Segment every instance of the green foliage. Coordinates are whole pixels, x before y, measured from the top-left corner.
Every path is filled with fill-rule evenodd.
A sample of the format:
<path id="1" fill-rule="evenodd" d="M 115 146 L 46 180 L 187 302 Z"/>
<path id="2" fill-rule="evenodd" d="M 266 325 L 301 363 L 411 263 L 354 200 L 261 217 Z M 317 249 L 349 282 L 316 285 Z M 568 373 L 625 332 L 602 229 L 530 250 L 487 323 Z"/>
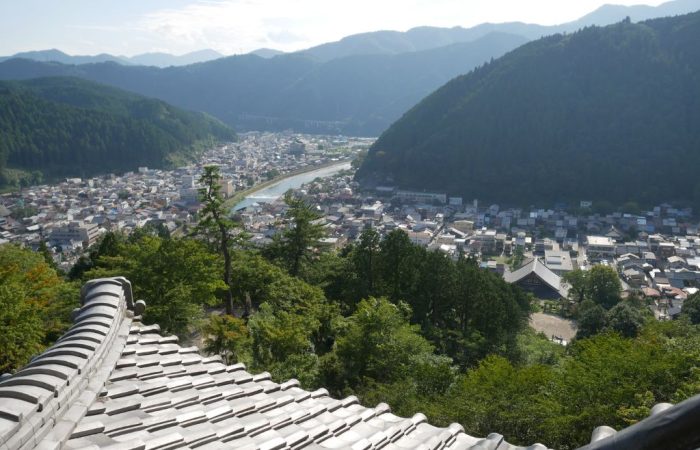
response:
<path id="1" fill-rule="evenodd" d="M 39 210 L 35 207 L 31 206 L 16 206 L 12 208 L 11 217 L 17 220 L 21 220 L 27 217 L 30 217 L 34 215 L 38 214 Z"/>
<path id="2" fill-rule="evenodd" d="M 591 300 L 607 309 L 609 309 L 616 305 L 620 300 L 620 296 L 622 289 L 619 277 L 613 268 L 602 265 L 594 265 L 586 275 L 587 287 L 587 295 Z"/>
<path id="3" fill-rule="evenodd" d="M 606 322 L 606 312 L 604 308 L 590 300 L 584 300 L 580 305 L 578 309 L 578 327 L 576 336 L 579 338 L 585 338 L 590 337 L 599 333 L 605 328 Z"/>
<path id="4" fill-rule="evenodd" d="M 517 246 L 512 257 L 510 261 L 510 267 L 511 271 L 515 271 L 522 266 L 524 259 L 524 254 L 522 246 Z"/>
<path id="5" fill-rule="evenodd" d="M 220 259 L 217 255 L 210 253 L 205 244 L 197 240 L 185 238 L 173 239 L 165 239 L 144 233 L 129 242 L 114 234 L 107 234 L 100 242 L 96 249 L 90 252 L 90 259 L 82 264 L 91 268 L 82 274 L 83 280 L 105 276 L 126 276 L 132 283 L 135 297 L 145 299 L 148 305 L 143 319 L 150 323 L 158 323 L 164 331 L 187 337 L 191 327 L 202 315 L 202 308 L 219 304 L 218 295 L 225 290 L 218 268 Z"/>
<path id="6" fill-rule="evenodd" d="M 612 330 L 620 334 L 625 337 L 636 337 L 639 331 L 642 327 L 645 321 L 644 315 L 640 309 L 633 306 L 627 302 L 619 303 L 608 311 L 606 317 L 607 326 Z"/>
<path id="7" fill-rule="evenodd" d="M 374 283 L 375 274 L 377 271 L 377 257 L 380 251 L 380 237 L 376 230 L 369 228 L 362 232 L 353 250 L 351 257 L 354 268 L 357 275 L 358 293 L 361 298 L 376 294 Z"/>
<path id="8" fill-rule="evenodd" d="M 690 296 L 684 301 L 682 309 L 682 315 L 688 318 L 692 324 L 700 324 L 700 291 Z"/>
<path id="9" fill-rule="evenodd" d="M 602 334 L 590 339 L 577 340 L 567 351 L 566 355 L 555 364 L 538 364 L 514 365 L 502 357 L 490 356 L 481 361 L 477 367 L 460 376 L 444 396 L 425 400 L 420 406 L 429 413 L 431 421 L 444 426 L 455 420 L 464 425 L 467 432 L 476 435 L 485 435 L 497 429 L 509 442 L 524 445 L 540 442 L 552 448 L 573 449 L 589 442 L 591 430 L 603 423 L 618 428 L 627 426 L 647 416 L 653 404 L 670 400 L 679 401 L 698 393 L 698 349 L 693 347 L 700 337 L 698 329 L 679 322 L 663 324 L 649 322 L 636 339 L 628 339 L 616 334 Z"/>
<path id="10" fill-rule="evenodd" d="M 632 199 L 641 204 L 654 204 L 671 199 L 700 204 L 700 192 L 693 168 L 700 166 L 700 153 L 692 151 L 700 146 L 700 128 L 686 125 L 700 122 L 700 104 L 694 100 L 700 97 L 700 55 L 695 44 L 700 37 L 700 13 L 635 23 L 620 23 L 605 27 L 588 27 L 571 34 L 557 34 L 529 43 L 469 73 L 452 80 L 415 106 L 378 138 L 356 176 L 359 181 L 377 184 L 390 178 L 397 186 L 446 192 L 502 203 L 526 205 L 592 199 L 597 207 L 609 210 Z M 662 166 L 674 172 L 674 183 L 639 175 L 655 173 Z"/>
<path id="11" fill-rule="evenodd" d="M 350 311 L 366 295 L 384 296 L 395 304 L 405 301 L 412 309 L 411 323 L 420 325 L 423 335 L 433 343 L 439 352 L 452 358 L 462 367 L 472 365 L 489 353 L 516 355 L 516 335 L 525 328 L 530 307 L 528 297 L 520 290 L 506 283 L 497 275 L 480 269 L 474 261 L 463 259 L 456 262 L 440 252 L 433 252 L 411 243 L 406 233 L 401 230 L 392 231 L 380 243 L 374 231 L 365 230 L 355 245 L 346 250 L 341 257 L 346 262 L 338 262 L 324 282 L 327 297 L 339 300 L 345 312 Z"/>
<path id="12" fill-rule="evenodd" d="M 9 372 L 26 364 L 31 356 L 39 353 L 44 348 L 43 341 L 44 336 L 42 319 L 38 309 L 28 297 L 22 286 L 17 283 L 9 283 L 4 279 L 0 286 L 0 324 L 3 331 L 0 335 L 0 347 L 2 351 L 0 355 L 0 372 Z"/>
<path id="13" fill-rule="evenodd" d="M 576 303 L 580 303 L 587 299 L 601 306 L 606 310 L 611 308 L 617 304 L 621 298 L 622 287 L 618 276 L 614 269 L 610 267 L 602 265 L 595 265 L 588 271 L 576 270 L 569 272 L 564 275 L 563 280 L 570 285 L 569 294 L 569 299 Z"/>
<path id="14" fill-rule="evenodd" d="M 544 442 L 549 446 L 553 446 L 542 433 L 542 429 L 553 424 L 547 422 L 560 415 L 562 407 L 557 401 L 545 393 L 556 380 L 556 374 L 550 367 L 538 365 L 526 366 L 521 368 L 515 367 L 502 357 L 490 356 L 480 362 L 478 368 L 470 371 L 457 382 L 445 398 L 446 405 L 440 410 L 441 416 L 438 421 L 444 423 L 456 420 L 464 426 L 468 433 L 476 435 L 487 435 L 497 429 L 510 442 L 528 442 L 528 445 L 534 442 Z"/>
<path id="15" fill-rule="evenodd" d="M 565 352 L 565 347 L 557 343 L 552 342 L 547 336 L 542 333 L 537 333 L 529 327 L 517 336 L 517 357 L 513 358 L 514 362 L 524 365 L 532 365 L 536 364 L 551 365 L 557 364 Z"/>
<path id="16" fill-rule="evenodd" d="M 258 312 L 251 317 L 249 325 L 252 341 L 253 367 L 267 370 L 278 380 L 296 378 L 305 386 L 313 385 L 316 381 L 316 370 L 318 362 L 318 357 L 314 352 L 312 341 L 312 335 L 317 329 L 318 324 L 303 315 L 281 309 L 276 311 L 270 303 L 264 303 Z"/>
<path id="17" fill-rule="evenodd" d="M 42 351 L 66 330 L 70 324 L 70 312 L 78 305 L 79 289 L 74 285 L 64 282 L 56 273 L 54 269 L 45 262 L 42 255 L 13 245 L 1 245 L 0 250 L 0 329 L 0 372 L 11 372 L 26 364 L 30 357 Z"/>
<path id="18" fill-rule="evenodd" d="M 174 159 L 196 153 L 202 142 L 212 143 L 215 139 L 232 140 L 236 135 L 221 123 L 200 114 L 183 111 L 162 102 L 93 83 L 69 78 L 45 78 L 18 82 L 0 82 L 0 128 L 3 138 L 0 142 L 0 173 L 7 166 L 43 172 L 50 177 L 92 175 L 106 172 L 134 170 L 137 166 L 165 167 Z M 33 182 L 41 181 L 35 176 Z"/>
<path id="19" fill-rule="evenodd" d="M 366 377 L 378 382 L 392 382 L 411 374 L 416 359 L 432 354 L 433 349 L 429 342 L 420 335 L 420 327 L 409 324 L 410 308 L 404 304 L 396 305 L 383 298 L 370 298 L 360 302 L 355 313 L 347 319 L 347 323 L 336 342 L 336 352 L 345 372 L 345 378 L 351 386 L 358 386 Z"/>
<path id="20" fill-rule="evenodd" d="M 232 316 L 212 314 L 202 331 L 204 338 L 204 350 L 211 354 L 219 354 L 227 365 L 239 362 L 247 358 L 247 351 L 250 346 L 250 340 L 248 328 L 243 320 Z"/>
<path id="21" fill-rule="evenodd" d="M 290 191 L 285 194 L 284 199 L 287 206 L 285 217 L 288 222 L 288 228 L 279 235 L 276 235 L 273 243 L 267 250 L 268 257 L 279 262 L 281 266 L 287 269 L 292 276 L 300 275 L 312 257 L 320 248 L 320 240 L 327 234 L 322 224 L 317 222 L 322 216 L 307 202 L 303 198 L 297 197 Z"/>

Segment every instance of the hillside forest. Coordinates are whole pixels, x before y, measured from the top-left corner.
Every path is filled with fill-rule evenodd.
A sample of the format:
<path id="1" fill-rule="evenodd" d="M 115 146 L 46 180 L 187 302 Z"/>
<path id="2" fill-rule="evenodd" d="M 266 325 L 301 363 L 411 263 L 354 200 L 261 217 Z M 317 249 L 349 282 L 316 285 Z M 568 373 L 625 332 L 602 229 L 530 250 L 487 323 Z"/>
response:
<path id="1" fill-rule="evenodd" d="M 463 76 L 457 77 L 420 102 L 380 136 L 357 173 L 357 178 L 368 186 L 379 184 L 439 192 L 513 206 L 550 205 L 557 202 L 604 201 L 619 205 L 631 200 L 647 206 L 673 200 L 700 207 L 700 190 L 696 170 L 700 163 L 700 82 L 700 12 L 637 23 L 628 20 L 605 27 L 588 27 L 574 33 L 549 36 L 527 44 Z M 673 173 L 672 183 L 662 173 Z"/>
<path id="2" fill-rule="evenodd" d="M 163 168 L 192 159 L 218 141 L 235 140 L 235 132 L 217 120 L 203 114 L 184 111 L 157 100 L 147 98 L 109 87 L 73 78 L 46 78 L 24 81 L 0 82 L 0 186 L 24 186 L 62 177 L 86 176 L 135 170 L 140 166 Z"/>

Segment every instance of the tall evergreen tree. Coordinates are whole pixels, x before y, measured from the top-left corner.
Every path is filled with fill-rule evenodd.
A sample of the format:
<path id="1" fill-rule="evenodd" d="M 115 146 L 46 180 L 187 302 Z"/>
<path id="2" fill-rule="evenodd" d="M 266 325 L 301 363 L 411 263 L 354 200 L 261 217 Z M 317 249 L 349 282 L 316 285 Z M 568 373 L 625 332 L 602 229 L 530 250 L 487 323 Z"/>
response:
<path id="1" fill-rule="evenodd" d="M 223 280 L 227 287 L 226 291 L 225 302 L 226 313 L 230 315 L 234 314 L 234 299 L 232 289 L 232 248 L 233 238 L 231 233 L 236 224 L 229 218 L 229 214 L 225 207 L 220 185 L 221 177 L 218 166 L 206 166 L 199 180 L 202 185 L 199 191 L 201 201 L 203 206 L 200 212 L 200 219 L 196 230 L 209 236 L 214 235 L 224 261 Z M 250 314 L 246 303 L 246 316 Z"/>
<path id="2" fill-rule="evenodd" d="M 288 222 L 288 227 L 282 234 L 275 237 L 275 242 L 268 248 L 267 253 L 271 258 L 280 261 L 292 276 L 301 276 L 302 268 L 310 259 L 312 254 L 322 246 L 320 241 L 326 234 L 324 227 L 317 221 L 322 217 L 308 202 L 289 191 L 284 195 L 284 200 L 287 206 L 285 217 Z"/>

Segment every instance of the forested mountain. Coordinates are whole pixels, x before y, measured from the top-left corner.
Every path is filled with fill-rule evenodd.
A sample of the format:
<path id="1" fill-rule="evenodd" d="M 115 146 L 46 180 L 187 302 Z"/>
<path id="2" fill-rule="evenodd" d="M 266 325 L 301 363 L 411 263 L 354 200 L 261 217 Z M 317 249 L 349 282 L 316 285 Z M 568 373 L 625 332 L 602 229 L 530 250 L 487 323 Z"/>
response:
<path id="1" fill-rule="evenodd" d="M 439 190 L 454 194 L 516 204 L 588 199 L 621 202 L 629 201 L 700 200 L 700 186 L 697 175 L 700 157 L 700 26 L 700 13 L 633 24 L 627 21 L 603 28 L 589 27 L 571 35 L 556 35 L 532 42 L 467 75 L 456 78 L 418 104 L 378 139 L 356 176 L 365 183 L 390 181 L 404 187 Z"/>
<path id="2" fill-rule="evenodd" d="M 463 73 L 526 42 L 522 37 L 492 33 L 476 41 L 452 45 L 426 51 L 391 55 L 364 55 L 335 59 L 324 64 L 302 54 L 287 54 L 268 59 L 252 55 L 234 56 L 194 65 L 161 69 L 141 66 L 125 66 L 114 63 L 71 65 L 16 59 L 0 63 L 0 79 L 22 79 L 51 76 L 74 76 L 92 80 L 160 99 L 184 108 L 208 112 L 230 125 L 246 129 L 284 129 L 292 127 L 298 130 L 366 135 L 377 135 L 409 108 L 434 89 L 455 76 Z"/>
<path id="3" fill-rule="evenodd" d="M 68 78 L 46 78 L 20 82 L 0 82 L 0 185 L 13 182 L 6 169 L 10 168 L 42 173 L 47 176 L 80 176 L 109 172 L 133 170 L 140 166 L 163 167 L 176 160 L 186 158 L 216 140 L 235 139 L 235 133 L 217 120 L 199 113 L 183 111 L 163 102 L 83 80 Z"/>

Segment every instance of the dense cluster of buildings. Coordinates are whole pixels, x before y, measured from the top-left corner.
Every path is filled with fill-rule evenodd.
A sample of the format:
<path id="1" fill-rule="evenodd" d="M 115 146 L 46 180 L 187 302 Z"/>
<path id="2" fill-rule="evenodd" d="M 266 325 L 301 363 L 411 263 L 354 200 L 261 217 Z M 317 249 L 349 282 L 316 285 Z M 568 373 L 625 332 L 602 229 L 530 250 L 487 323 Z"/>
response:
<path id="1" fill-rule="evenodd" d="M 191 223 L 194 213 L 199 209 L 198 196 L 198 181 L 204 166 L 217 164 L 222 174 L 221 192 L 225 197 L 271 178 L 336 160 L 344 155 L 356 142 L 340 137 L 309 136 L 287 133 L 248 133 L 241 136 L 239 142 L 226 144 L 209 151 L 196 163 L 173 170 L 155 170 L 145 167 L 120 175 L 111 174 L 92 178 L 70 178 L 56 184 L 36 186 L 0 196 L 0 244 L 11 242 L 37 249 L 42 241 L 48 244 L 59 267 L 67 271 L 86 248 L 93 244 L 107 231 L 122 231 L 128 234 L 134 229 L 148 224 L 161 225 L 173 232 Z"/>
<path id="2" fill-rule="evenodd" d="M 564 209 L 539 209 L 501 208 L 497 205 L 480 206 L 477 201 L 466 203 L 461 199 L 438 193 L 415 192 L 382 187 L 370 192 L 361 192 L 349 173 L 306 184 L 300 191 L 317 208 L 328 231 L 328 243 L 339 247 L 353 240 L 367 227 L 372 227 L 383 235 L 397 228 L 405 231 L 412 242 L 457 258 L 462 254 L 478 258 L 483 268 L 501 273 L 507 281 L 517 284 L 544 299 L 566 298 L 569 286 L 562 280 L 562 275 L 577 269 L 587 270 L 594 265 L 603 264 L 615 268 L 625 291 L 637 293 L 656 300 L 658 316 L 667 317 L 678 313 L 684 299 L 700 288 L 700 238 L 697 221 L 693 221 L 691 210 L 662 205 L 639 214 L 619 213 L 600 214 L 590 212 L 590 204 L 584 204 L 577 213 Z M 255 242 L 267 243 L 283 225 L 284 204 L 280 201 L 270 204 L 254 204 L 240 214 Z"/>

